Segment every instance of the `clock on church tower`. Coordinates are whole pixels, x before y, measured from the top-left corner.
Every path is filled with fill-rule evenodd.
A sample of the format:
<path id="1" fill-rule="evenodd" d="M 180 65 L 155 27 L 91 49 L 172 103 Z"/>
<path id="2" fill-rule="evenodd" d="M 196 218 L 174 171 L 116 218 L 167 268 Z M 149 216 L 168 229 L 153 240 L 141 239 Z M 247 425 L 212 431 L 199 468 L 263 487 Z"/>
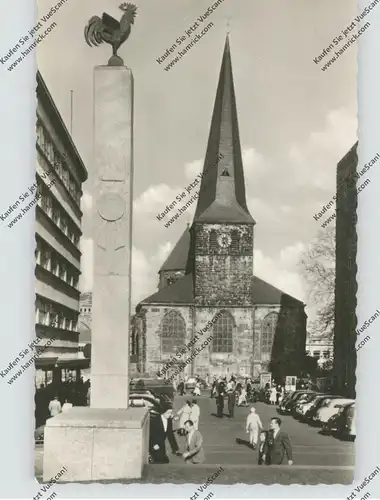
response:
<path id="1" fill-rule="evenodd" d="M 230 247 L 232 240 L 232 238 L 230 234 L 226 232 L 223 232 L 217 236 L 217 241 L 220 247 L 224 249 Z"/>

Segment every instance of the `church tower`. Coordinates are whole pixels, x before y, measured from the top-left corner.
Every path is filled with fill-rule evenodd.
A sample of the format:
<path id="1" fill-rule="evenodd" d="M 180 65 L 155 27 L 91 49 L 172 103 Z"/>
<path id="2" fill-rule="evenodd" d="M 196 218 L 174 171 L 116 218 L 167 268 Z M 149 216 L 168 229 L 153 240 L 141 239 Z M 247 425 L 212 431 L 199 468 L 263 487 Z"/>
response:
<path id="1" fill-rule="evenodd" d="M 195 303 L 200 306 L 233 306 L 252 307 L 253 246 L 253 230 L 255 222 L 249 212 L 246 201 L 244 176 L 233 79 L 229 41 L 228 35 L 225 44 L 212 118 L 197 207 L 191 229 L 191 241 L 187 272 L 193 274 Z"/>

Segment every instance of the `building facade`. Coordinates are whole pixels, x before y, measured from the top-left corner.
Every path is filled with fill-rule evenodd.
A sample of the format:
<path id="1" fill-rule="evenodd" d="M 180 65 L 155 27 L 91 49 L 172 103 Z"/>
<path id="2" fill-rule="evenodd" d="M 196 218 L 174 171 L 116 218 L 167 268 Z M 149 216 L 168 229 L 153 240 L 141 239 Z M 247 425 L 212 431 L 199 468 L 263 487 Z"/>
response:
<path id="1" fill-rule="evenodd" d="M 36 192 L 36 243 L 35 255 L 36 261 L 35 273 L 36 277 L 35 325 L 36 335 L 39 340 L 40 355 L 36 362 L 36 369 L 54 371 L 59 376 L 61 368 L 79 368 L 78 359 L 78 347 L 79 285 L 81 254 L 79 246 L 81 234 L 81 223 L 82 213 L 80 207 L 82 192 L 82 184 L 87 178 L 87 171 L 58 110 L 57 109 L 40 73 L 37 72 L 37 133 L 36 148 L 37 159 L 35 188 Z"/>
<path id="2" fill-rule="evenodd" d="M 254 220 L 247 207 L 244 176 L 229 41 L 227 36 L 223 56 L 195 216 L 192 225 L 186 229 L 170 255 L 159 271 L 159 290 L 137 306 L 133 329 L 143 370 L 154 376 L 174 357 L 178 361 L 166 371 L 167 375 L 183 367 L 182 376 L 199 375 L 223 375 L 233 374 L 256 377 L 262 372 L 271 371 L 275 377 L 296 374 L 298 363 L 304 355 L 306 338 L 306 316 L 303 303 L 269 284 L 254 275 Z M 191 349 L 181 356 L 176 353 L 191 343 Z M 198 351 L 191 363 L 185 363 L 193 351 Z M 204 347 L 204 340 L 210 335 L 213 339 Z M 203 330 L 208 331 L 198 339 L 197 333 Z"/>
<path id="3" fill-rule="evenodd" d="M 341 393 L 350 397 L 355 397 L 356 371 L 356 328 L 357 324 L 356 313 L 357 299 L 356 301 L 357 285 L 356 277 L 357 271 L 356 259 L 357 253 L 357 234 L 356 230 L 357 216 L 357 180 L 356 175 L 358 160 L 357 150 L 358 144 L 356 143 L 337 165 L 337 189 L 336 212 L 336 271 L 335 294 L 334 360 L 334 374 L 337 390 Z"/>
<path id="4" fill-rule="evenodd" d="M 328 360 L 333 359 L 334 353 L 334 344 L 333 340 L 322 336 L 316 336 L 307 334 L 306 347 L 306 355 L 312 357 L 317 358 L 319 367 L 321 366 Z"/>
<path id="5" fill-rule="evenodd" d="M 79 356 L 84 358 L 83 352 L 84 346 L 91 343 L 92 314 L 92 292 L 85 292 L 80 295 L 79 307 L 80 315 L 79 313 L 78 327 L 79 331 L 78 348 Z"/>

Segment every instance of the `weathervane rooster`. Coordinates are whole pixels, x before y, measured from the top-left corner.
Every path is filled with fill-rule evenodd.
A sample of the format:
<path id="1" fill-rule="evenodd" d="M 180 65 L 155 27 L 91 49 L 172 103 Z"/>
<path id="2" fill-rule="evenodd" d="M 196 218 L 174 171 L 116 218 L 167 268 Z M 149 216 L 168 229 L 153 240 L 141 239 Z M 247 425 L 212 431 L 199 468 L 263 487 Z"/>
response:
<path id="1" fill-rule="evenodd" d="M 112 46 L 113 55 L 108 62 L 109 65 L 123 65 L 123 60 L 117 55 L 117 51 L 122 44 L 127 40 L 131 32 L 131 27 L 134 21 L 137 11 L 137 7 L 133 4 L 124 2 L 119 7 L 124 13 L 120 21 L 119 22 L 111 16 L 103 12 L 102 18 L 94 16 L 90 19 L 84 31 L 85 40 L 89 46 L 97 46 L 104 41 Z"/>

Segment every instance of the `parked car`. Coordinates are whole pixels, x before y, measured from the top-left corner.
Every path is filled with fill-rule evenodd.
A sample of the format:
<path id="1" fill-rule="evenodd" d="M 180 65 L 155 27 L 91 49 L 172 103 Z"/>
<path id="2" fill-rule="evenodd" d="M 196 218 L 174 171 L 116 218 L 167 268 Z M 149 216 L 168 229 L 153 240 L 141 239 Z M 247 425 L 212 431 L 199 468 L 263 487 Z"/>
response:
<path id="1" fill-rule="evenodd" d="M 277 412 L 280 413 L 286 413 L 285 408 L 287 403 L 293 399 L 298 394 L 304 391 L 289 391 L 285 396 L 278 407 L 277 408 Z"/>
<path id="2" fill-rule="evenodd" d="M 353 403 L 347 410 L 345 414 L 345 421 L 343 425 L 341 437 L 346 438 L 351 440 L 355 440 L 356 436 L 356 410 L 355 403 Z"/>
<path id="3" fill-rule="evenodd" d="M 189 377 L 185 382 L 185 389 L 191 389 L 191 390 L 195 388 L 196 384 L 196 379 L 193 377 Z"/>
<path id="4" fill-rule="evenodd" d="M 328 404 L 326 404 L 317 411 L 315 422 L 322 424 L 326 423 L 329 419 L 332 416 L 338 412 L 342 404 L 347 403 L 353 403 L 354 401 L 353 399 L 343 398 L 337 398 L 335 399 L 331 399 Z"/>
<path id="5" fill-rule="evenodd" d="M 148 390 L 153 394 L 157 396 L 163 396 L 167 397 L 168 401 L 173 402 L 174 398 L 174 389 L 172 384 L 165 383 L 165 380 L 159 380 L 151 378 L 145 378 L 137 379 L 138 378 L 131 380 L 130 385 L 130 391 L 131 393 L 136 390 L 140 391 L 144 391 Z"/>
<path id="6" fill-rule="evenodd" d="M 344 430 L 345 425 L 347 420 L 347 413 L 349 409 L 354 403 L 343 403 L 338 405 L 338 412 L 331 416 L 327 422 L 322 425 L 321 433 L 326 434 L 332 434 L 336 433 L 338 435 L 342 435 Z"/>
<path id="7" fill-rule="evenodd" d="M 317 398 L 316 399 L 310 409 L 306 412 L 305 416 L 305 420 L 310 424 L 313 425 L 311 424 L 317 423 L 316 418 L 316 416 L 319 410 L 320 409 L 328 405 L 330 401 L 330 400 L 339 398 L 342 396 L 336 395 L 322 395 L 321 397 Z"/>
<path id="8" fill-rule="evenodd" d="M 296 404 L 300 402 L 305 395 L 314 393 L 314 392 L 306 390 L 304 391 L 296 391 L 293 395 L 287 402 L 283 403 L 279 406 L 279 413 L 291 413 Z"/>
<path id="9" fill-rule="evenodd" d="M 299 420 L 303 420 L 303 418 L 306 413 L 312 406 L 316 400 L 317 398 L 321 396 L 321 393 L 311 393 L 308 397 L 301 401 L 296 404 L 293 411 L 293 416 Z"/>

